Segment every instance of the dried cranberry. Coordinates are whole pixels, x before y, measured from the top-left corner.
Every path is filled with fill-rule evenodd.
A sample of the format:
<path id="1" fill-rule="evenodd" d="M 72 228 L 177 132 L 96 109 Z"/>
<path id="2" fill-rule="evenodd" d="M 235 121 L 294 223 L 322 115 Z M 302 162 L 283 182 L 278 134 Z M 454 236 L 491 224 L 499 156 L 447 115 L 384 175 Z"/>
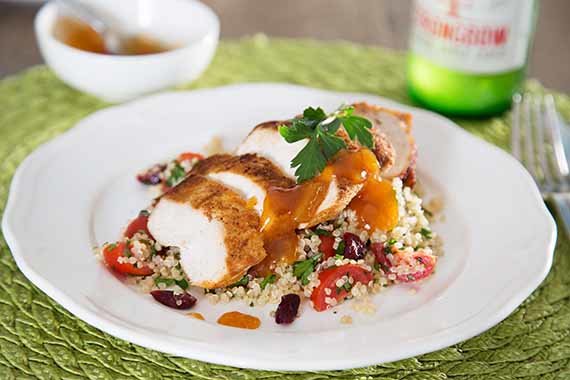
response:
<path id="1" fill-rule="evenodd" d="M 344 257 L 349 259 L 356 260 L 363 259 L 365 255 L 366 251 L 366 247 L 365 245 L 358 236 L 352 233 L 347 233 L 343 234 L 343 239 L 345 243 L 344 254 L 343 252 Z"/>
<path id="2" fill-rule="evenodd" d="M 176 309 L 183 310 L 189 309 L 194 306 L 197 301 L 195 297 L 188 293 L 174 293 L 174 291 L 168 290 L 156 290 L 151 292 L 151 294 L 155 300 L 166 306 Z"/>
<path id="3" fill-rule="evenodd" d="M 371 245 L 371 249 L 375 256 L 376 262 L 380 265 L 383 270 L 385 270 L 389 269 L 392 265 L 386 255 L 386 247 L 384 244 L 380 243 L 374 243 Z"/>
<path id="4" fill-rule="evenodd" d="M 160 183 L 161 179 L 160 174 L 166 169 L 166 165 L 162 164 L 157 164 L 150 168 L 146 171 L 137 175 L 137 180 L 142 183 L 146 185 L 156 185 Z"/>
<path id="5" fill-rule="evenodd" d="M 296 294 L 288 294 L 283 296 L 279 305 L 276 312 L 275 319 L 277 324 L 288 324 L 292 323 L 295 319 L 297 315 L 300 304 L 300 297 Z"/>

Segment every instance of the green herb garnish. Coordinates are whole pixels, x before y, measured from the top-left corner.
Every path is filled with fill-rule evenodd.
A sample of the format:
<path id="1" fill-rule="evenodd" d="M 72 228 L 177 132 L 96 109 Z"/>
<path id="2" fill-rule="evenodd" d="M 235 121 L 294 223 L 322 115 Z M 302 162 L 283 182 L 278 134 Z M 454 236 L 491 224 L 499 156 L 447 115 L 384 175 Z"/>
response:
<path id="1" fill-rule="evenodd" d="M 277 277 L 275 274 L 270 274 L 263 279 L 260 285 L 261 289 L 264 289 L 268 284 L 272 284 L 276 281 Z"/>
<path id="2" fill-rule="evenodd" d="M 171 187 L 173 187 L 185 177 L 186 173 L 183 167 L 177 162 L 175 162 L 174 167 L 170 170 L 170 175 L 166 181 L 166 184 Z"/>
<path id="3" fill-rule="evenodd" d="M 431 230 L 426 228 L 422 228 L 420 231 L 420 234 L 427 239 L 431 239 L 432 237 L 432 232 Z"/>
<path id="4" fill-rule="evenodd" d="M 185 279 L 177 280 L 170 278 L 159 277 L 161 276 L 158 277 L 154 279 L 154 283 L 158 286 L 160 285 L 158 284 L 163 284 L 167 287 L 173 286 L 176 285 L 180 287 L 180 288 L 184 290 L 188 289 L 189 285 L 188 281 Z"/>
<path id="5" fill-rule="evenodd" d="M 336 259 L 334 260 L 340 260 L 344 259 L 344 256 L 341 254 L 335 254 L 334 258 Z"/>
<path id="6" fill-rule="evenodd" d="M 341 256 L 344 258 L 345 245 L 346 245 L 344 240 L 342 240 L 338 245 L 336 249 L 335 250 L 335 255 L 337 256 Z"/>
<path id="7" fill-rule="evenodd" d="M 113 250 L 117 247 L 117 243 L 106 243 L 104 246 L 104 248 L 109 250 Z"/>
<path id="8" fill-rule="evenodd" d="M 185 279 L 181 279 L 183 280 L 177 280 L 175 281 L 178 286 L 184 290 L 187 290 L 189 288 L 189 284 L 187 280 Z"/>
<path id="9" fill-rule="evenodd" d="M 342 290 L 344 290 L 348 292 L 350 292 L 352 288 L 352 285 L 347 281 L 340 287 L 336 287 L 336 290 L 337 294 L 340 294 Z"/>
<path id="10" fill-rule="evenodd" d="M 322 229 L 316 228 L 314 231 L 315 234 L 319 236 L 330 236 L 333 234 L 330 231 Z"/>
<path id="11" fill-rule="evenodd" d="M 230 287 L 247 286 L 249 282 L 249 276 L 246 274 L 238 281 L 231 285 L 230 286 Z"/>
<path id="12" fill-rule="evenodd" d="M 158 277 L 154 279 L 154 281 L 155 285 L 159 286 L 159 284 L 163 284 L 167 287 L 175 285 L 176 283 L 174 279 L 166 278 L 162 277 Z"/>
<path id="13" fill-rule="evenodd" d="M 320 108 L 314 108 L 310 107 L 305 109 L 302 117 L 293 119 L 290 126 L 284 125 L 279 126 L 279 131 L 282 137 L 290 144 L 305 139 L 310 139 L 306 146 L 291 160 L 291 167 L 296 168 L 295 175 L 299 183 L 310 179 L 322 172 L 328 162 L 341 150 L 347 147 L 345 141 L 336 134 L 342 125 L 351 140 L 359 142 L 362 146 L 372 149 L 375 144 L 370 130 L 372 123 L 367 119 L 353 114 L 354 108 L 349 106 L 340 108 L 335 112 L 328 115 Z"/>
<path id="14" fill-rule="evenodd" d="M 322 253 L 318 253 L 312 257 L 305 260 L 295 262 L 293 265 L 293 273 L 297 279 L 299 279 L 303 285 L 307 285 L 309 282 L 308 278 L 314 270 L 315 266 L 321 258 Z"/>
<path id="15" fill-rule="evenodd" d="M 126 244 L 124 245 L 123 252 L 123 256 L 127 256 L 125 257 L 130 258 L 132 255 L 131 251 L 129 245 L 130 247 L 130 242 L 127 240 Z"/>
<path id="16" fill-rule="evenodd" d="M 393 239 L 388 240 L 387 244 L 389 245 L 387 246 L 392 246 L 397 243 L 397 240 L 392 238 Z"/>

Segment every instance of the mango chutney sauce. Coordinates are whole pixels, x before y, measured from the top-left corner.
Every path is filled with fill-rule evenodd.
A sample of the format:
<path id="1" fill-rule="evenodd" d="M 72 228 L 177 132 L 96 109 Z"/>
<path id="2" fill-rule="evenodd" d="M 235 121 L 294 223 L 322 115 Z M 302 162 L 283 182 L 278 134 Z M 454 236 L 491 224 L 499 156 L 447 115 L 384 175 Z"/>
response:
<path id="1" fill-rule="evenodd" d="M 237 328 L 250 329 L 256 329 L 260 327 L 261 322 L 259 318 L 246 314 L 236 311 L 230 311 L 232 312 L 227 312 L 221 315 L 217 321 L 217 323 L 223 325 Z"/>
<path id="2" fill-rule="evenodd" d="M 356 151 L 342 150 L 331 163 L 317 177 L 290 188 L 271 188 L 268 192 L 264 204 L 261 220 L 261 229 L 267 256 L 263 261 L 252 268 L 251 273 L 257 276 L 265 276 L 271 273 L 278 263 L 293 264 L 297 259 L 297 249 L 298 239 L 296 231 L 299 225 L 311 221 L 327 194 L 334 177 L 339 184 L 358 185 L 363 183 L 363 189 L 351 203 L 349 207 L 355 211 L 363 228 L 372 229 L 379 228 L 385 230 L 391 229 L 396 225 L 398 218 L 398 204 L 390 181 L 382 181 L 379 177 L 379 164 L 373 152 L 367 149 L 361 149 Z"/>
<path id="3" fill-rule="evenodd" d="M 99 54 L 132 55 L 139 55 L 154 54 L 172 50 L 172 47 L 166 45 L 148 36 L 142 34 L 130 36 L 121 41 L 121 45 L 117 53 L 111 51 L 106 47 L 104 37 L 91 26 L 76 18 L 67 16 L 59 16 L 53 28 L 53 34 L 56 39 L 65 44 L 80 50 Z"/>

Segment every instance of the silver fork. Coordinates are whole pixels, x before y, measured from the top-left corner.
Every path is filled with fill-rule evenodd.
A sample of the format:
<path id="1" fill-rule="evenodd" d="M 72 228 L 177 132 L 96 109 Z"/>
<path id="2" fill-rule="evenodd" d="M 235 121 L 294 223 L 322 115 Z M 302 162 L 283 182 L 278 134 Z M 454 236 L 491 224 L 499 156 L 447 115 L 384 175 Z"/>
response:
<path id="1" fill-rule="evenodd" d="M 515 94 L 513 98 L 511 141 L 511 150 L 513 155 L 526 167 L 538 186 L 545 200 L 551 200 L 563 222 L 566 232 L 570 237 L 570 186 L 569 177 L 570 171 L 562 140 L 562 122 L 556 108 L 552 95 L 540 96 L 529 94 Z"/>

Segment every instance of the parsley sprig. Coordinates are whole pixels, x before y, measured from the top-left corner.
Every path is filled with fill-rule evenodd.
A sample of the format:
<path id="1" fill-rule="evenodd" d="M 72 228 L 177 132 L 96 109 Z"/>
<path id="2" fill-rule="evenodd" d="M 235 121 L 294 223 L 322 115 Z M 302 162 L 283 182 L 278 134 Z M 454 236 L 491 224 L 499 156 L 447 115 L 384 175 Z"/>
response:
<path id="1" fill-rule="evenodd" d="M 305 260 L 298 261 L 293 264 L 293 273 L 296 278 L 300 280 L 303 285 L 307 285 L 309 282 L 308 278 L 314 270 L 316 265 L 322 257 L 322 253 L 319 253 Z"/>
<path id="2" fill-rule="evenodd" d="M 168 186 L 173 187 L 176 185 L 185 177 L 186 173 L 183 167 L 177 162 L 175 162 L 174 166 L 171 170 L 170 172 L 170 176 L 167 178 L 166 183 Z"/>
<path id="3" fill-rule="evenodd" d="M 351 140 L 356 141 L 362 146 L 372 149 L 375 145 L 370 129 L 372 125 L 368 119 L 353 114 L 354 110 L 353 106 L 343 106 L 333 113 L 328 115 L 319 107 L 315 109 L 311 107 L 305 109 L 302 117 L 293 119 L 290 126 L 283 125 L 279 126 L 279 131 L 282 137 L 290 144 L 305 139 L 310 140 L 301 151 L 291 160 L 291 167 L 296 169 L 295 174 L 299 183 L 310 179 L 322 172 L 328 162 L 341 150 L 347 147 L 345 141 L 337 135 L 337 130 L 342 126 Z"/>

